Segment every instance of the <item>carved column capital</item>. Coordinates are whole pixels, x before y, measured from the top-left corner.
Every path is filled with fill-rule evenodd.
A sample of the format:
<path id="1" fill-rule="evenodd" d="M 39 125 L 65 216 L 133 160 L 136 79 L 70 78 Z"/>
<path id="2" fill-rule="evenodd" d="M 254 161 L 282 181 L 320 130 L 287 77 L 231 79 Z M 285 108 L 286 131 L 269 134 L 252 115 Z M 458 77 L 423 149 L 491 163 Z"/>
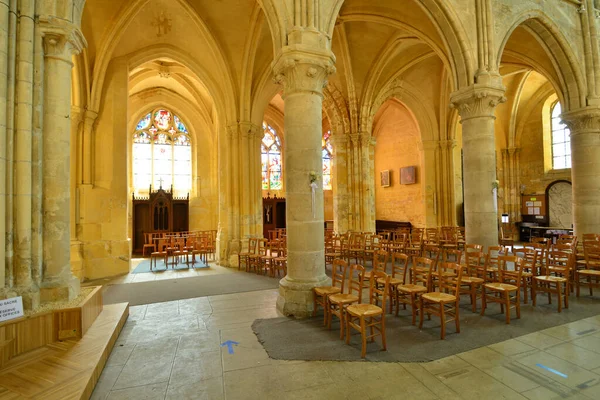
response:
<path id="1" fill-rule="evenodd" d="M 322 96 L 323 92 L 323 88 L 327 85 L 327 77 L 336 72 L 335 63 L 335 58 L 332 52 L 328 50 L 324 51 L 320 50 L 314 51 L 300 50 L 293 47 L 285 47 L 279 56 L 273 63 L 274 82 L 283 86 L 284 90 L 283 97 L 295 93 L 308 92 L 317 94 Z"/>
<path id="2" fill-rule="evenodd" d="M 450 100 L 450 107 L 458 110 L 462 122 L 472 118 L 476 118 L 485 117 L 494 118 L 495 109 L 497 105 L 506 101 L 505 92 L 505 88 L 501 86 L 490 86 L 478 84 L 473 85 L 453 93 Z"/>
<path id="3" fill-rule="evenodd" d="M 567 125 L 571 132 L 571 137 L 582 134 L 596 134 L 600 133 L 600 107 L 588 107 L 563 113 L 561 115 L 562 122 Z"/>
<path id="4" fill-rule="evenodd" d="M 425 140 L 427 141 L 422 141 L 418 142 L 418 144 L 419 150 L 424 151 L 434 151 L 440 148 L 440 141 L 434 140 Z"/>
<path id="5" fill-rule="evenodd" d="M 54 17 L 40 16 L 39 21 L 40 30 L 43 37 L 44 53 L 46 58 L 52 58 L 71 63 L 71 56 L 79 53 L 88 45 L 82 33 L 74 24 Z"/>
<path id="6" fill-rule="evenodd" d="M 262 128 L 251 122 L 247 121 L 239 121 L 240 131 L 243 138 L 252 140 L 257 138 L 262 138 Z"/>
<path id="7" fill-rule="evenodd" d="M 350 140 L 348 136 L 344 134 L 332 134 L 329 139 L 335 151 L 337 147 L 341 147 L 345 146 L 348 142 Z"/>
<path id="8" fill-rule="evenodd" d="M 227 139 L 230 140 L 234 139 L 238 137 L 238 124 L 231 124 L 233 125 L 228 125 L 226 128 Z"/>
<path id="9" fill-rule="evenodd" d="M 448 140 L 442 140 L 438 143 L 440 143 L 440 147 L 443 149 L 451 151 L 457 145 L 456 140 L 452 139 Z"/>

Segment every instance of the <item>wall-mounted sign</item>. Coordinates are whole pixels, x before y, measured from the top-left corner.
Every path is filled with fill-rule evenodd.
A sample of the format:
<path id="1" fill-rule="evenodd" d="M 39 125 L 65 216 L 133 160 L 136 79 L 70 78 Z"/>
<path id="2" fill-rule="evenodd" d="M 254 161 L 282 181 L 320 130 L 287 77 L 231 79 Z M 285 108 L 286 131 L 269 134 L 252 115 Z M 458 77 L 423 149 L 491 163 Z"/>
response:
<path id="1" fill-rule="evenodd" d="M 23 307 L 22 297 L 21 296 L 2 300 L 0 300 L 0 322 L 10 320 L 24 316 Z"/>

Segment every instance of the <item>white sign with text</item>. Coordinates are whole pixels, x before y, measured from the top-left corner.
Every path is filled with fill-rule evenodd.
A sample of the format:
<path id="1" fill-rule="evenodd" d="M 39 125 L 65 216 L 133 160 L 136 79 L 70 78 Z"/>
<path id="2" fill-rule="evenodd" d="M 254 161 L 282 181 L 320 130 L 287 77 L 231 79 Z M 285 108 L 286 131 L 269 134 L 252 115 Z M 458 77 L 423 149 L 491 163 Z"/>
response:
<path id="1" fill-rule="evenodd" d="M 0 300 L 0 322 L 22 317 L 24 316 L 22 297 L 21 296 L 2 300 Z"/>

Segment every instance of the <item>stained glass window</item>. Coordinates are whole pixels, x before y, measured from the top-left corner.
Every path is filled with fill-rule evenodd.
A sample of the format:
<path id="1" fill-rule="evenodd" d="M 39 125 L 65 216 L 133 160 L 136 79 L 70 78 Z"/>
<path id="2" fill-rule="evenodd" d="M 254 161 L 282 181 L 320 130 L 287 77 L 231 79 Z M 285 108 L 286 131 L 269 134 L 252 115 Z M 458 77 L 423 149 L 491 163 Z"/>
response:
<path id="1" fill-rule="evenodd" d="M 330 130 L 323 133 L 322 144 L 323 173 L 323 190 L 332 190 L 331 171 L 331 160 L 333 152 L 332 146 L 330 140 L 331 134 Z"/>
<path id="2" fill-rule="evenodd" d="M 282 164 L 281 143 L 276 131 L 271 127 L 265 123 L 263 123 L 263 128 L 264 134 L 262 142 L 261 151 L 262 177 L 262 190 L 281 190 L 283 186 L 283 173 Z"/>
<path id="3" fill-rule="evenodd" d="M 185 126 L 179 117 L 164 109 L 158 109 L 144 116 L 136 126 L 136 131 L 133 135 L 133 185 L 135 191 L 147 191 L 151 185 L 155 188 L 161 187 L 168 190 L 172 187 L 176 192 L 187 193 L 191 190 L 191 140 Z"/>
<path id="4" fill-rule="evenodd" d="M 558 101 L 552 109 L 551 115 L 552 135 L 552 147 L 553 169 L 564 169 L 571 168 L 570 130 L 561 120 L 560 115 L 562 112 L 561 105 Z"/>

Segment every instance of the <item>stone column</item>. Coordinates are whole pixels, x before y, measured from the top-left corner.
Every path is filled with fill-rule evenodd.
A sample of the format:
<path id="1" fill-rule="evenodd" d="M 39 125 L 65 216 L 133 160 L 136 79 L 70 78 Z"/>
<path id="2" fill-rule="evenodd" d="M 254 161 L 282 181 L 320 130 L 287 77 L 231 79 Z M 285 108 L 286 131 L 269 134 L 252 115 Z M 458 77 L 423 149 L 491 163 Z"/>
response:
<path id="1" fill-rule="evenodd" d="M 573 192 L 573 217 L 575 234 L 580 236 L 586 233 L 600 233 L 600 107 L 589 107 L 564 113 L 560 116 L 570 129 L 571 145 L 571 157 L 572 163 L 571 172 Z"/>
<path id="2" fill-rule="evenodd" d="M 287 222 L 288 274 L 281 280 L 277 308 L 285 315 L 300 318 L 308 317 L 312 312 L 313 287 L 327 285 L 329 280 L 325 273 L 324 260 L 324 222 L 322 176 L 322 110 L 323 88 L 326 83 L 327 76 L 334 72 L 334 57 L 330 51 L 317 52 L 295 51 L 285 48 L 273 64 L 276 82 L 283 84 L 284 89 L 286 138 L 284 152 Z M 316 178 L 317 187 L 313 196 L 311 188 L 311 172 Z"/>
<path id="3" fill-rule="evenodd" d="M 347 149 L 349 138 L 343 134 L 333 134 L 330 139 L 333 148 L 332 163 L 332 183 L 333 191 L 334 231 L 340 233 L 344 233 L 348 231 L 349 227 L 349 208 L 350 208 L 348 192 L 349 188 L 348 175 L 348 154 Z"/>
<path id="4" fill-rule="evenodd" d="M 6 188 L 7 162 L 7 153 L 6 149 L 7 139 L 7 107 L 8 85 L 8 53 L 9 31 L 9 9 L 8 0 L 0 0 L 0 260 L 5 266 L 6 226 L 6 202 L 7 192 Z M 0 268 L 0 288 L 5 287 L 5 268 Z"/>
<path id="5" fill-rule="evenodd" d="M 374 173 L 374 159 L 375 139 L 367 131 L 359 134 L 359 140 L 360 146 L 359 150 L 360 156 L 360 172 L 358 176 L 360 183 L 361 211 L 360 209 L 361 223 L 361 230 L 367 232 L 375 232 L 375 191 L 374 184 L 375 180 Z"/>
<path id="6" fill-rule="evenodd" d="M 94 125 L 98 116 L 97 112 L 90 110 L 85 110 L 83 117 L 83 121 L 82 147 L 81 166 L 82 170 L 81 175 L 83 184 L 88 185 L 93 185 L 94 154 L 94 150 L 93 146 L 94 140 Z"/>
<path id="7" fill-rule="evenodd" d="M 463 139 L 464 175 L 463 173 L 466 236 L 467 243 L 480 244 L 486 247 L 498 244 L 498 231 L 497 212 L 494 199 L 493 186 L 496 180 L 496 160 L 494 130 L 495 109 L 498 104 L 505 101 L 504 88 L 500 86 L 491 86 L 476 84 L 451 94 L 451 105 L 457 108 L 461 117 Z"/>
<path id="8" fill-rule="evenodd" d="M 79 151 L 78 140 L 80 137 L 80 125 L 85 111 L 78 107 L 71 107 L 71 123 L 70 138 L 71 142 L 70 157 L 70 196 L 71 200 L 70 205 L 70 234 L 71 268 L 73 275 L 77 277 L 81 280 L 83 279 L 83 268 L 82 243 L 77 238 L 76 223 L 77 225 L 77 202 L 78 180 L 77 166 L 81 161 L 78 156 L 78 149 Z"/>
<path id="9" fill-rule="evenodd" d="M 437 195 L 437 173 L 438 175 L 437 161 L 439 157 L 439 141 L 435 140 L 423 141 L 419 142 L 419 149 L 421 153 L 421 163 L 423 167 L 417 174 L 421 185 L 424 201 L 423 210 L 425 213 L 425 224 L 427 228 L 433 228 L 438 226 L 438 221 L 437 216 L 439 213 L 439 209 L 436 209 Z"/>
<path id="10" fill-rule="evenodd" d="M 85 45 L 85 40 L 79 30 L 72 24 L 54 19 L 41 19 L 41 24 L 44 34 L 45 66 L 45 91 L 43 144 L 44 148 L 43 157 L 43 252 L 44 256 L 42 289 L 41 294 L 42 301 L 49 301 L 61 299 L 71 299 L 79 294 L 79 280 L 73 277 L 70 266 L 70 152 L 70 112 L 71 105 L 70 90 L 64 90 L 71 87 L 72 54 L 80 51 Z"/>

